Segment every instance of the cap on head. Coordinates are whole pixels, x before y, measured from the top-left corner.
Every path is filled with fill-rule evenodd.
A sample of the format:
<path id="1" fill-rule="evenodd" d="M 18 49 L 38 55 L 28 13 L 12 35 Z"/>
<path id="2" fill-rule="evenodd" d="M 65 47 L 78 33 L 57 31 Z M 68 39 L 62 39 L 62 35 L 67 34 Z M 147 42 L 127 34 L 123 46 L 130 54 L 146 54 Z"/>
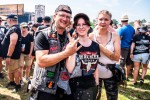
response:
<path id="1" fill-rule="evenodd" d="M 72 14 L 71 8 L 67 5 L 60 5 L 56 8 L 55 13 L 56 13 L 60 11 L 63 11 L 67 13 Z"/>
<path id="2" fill-rule="evenodd" d="M 75 15 L 73 20 L 74 22 L 73 27 L 75 28 L 77 24 L 77 21 L 80 19 L 78 18 L 83 18 L 88 26 L 90 26 L 90 20 L 88 16 L 89 15 L 87 15 L 83 13 L 79 13 Z"/>
<path id="3" fill-rule="evenodd" d="M 45 16 L 43 19 L 44 21 L 49 22 L 51 21 L 51 18 L 49 16 Z"/>
<path id="4" fill-rule="evenodd" d="M 13 14 L 11 14 L 7 16 L 7 19 L 13 19 L 17 20 L 18 18 L 18 16 Z"/>
<path id="5" fill-rule="evenodd" d="M 26 22 L 22 22 L 20 25 L 20 27 L 28 27 L 28 24 Z"/>
<path id="6" fill-rule="evenodd" d="M 122 15 L 121 17 L 121 21 L 128 21 L 129 20 L 128 15 Z"/>
<path id="7" fill-rule="evenodd" d="M 43 22 L 43 18 L 42 17 L 38 17 L 37 20 L 38 23 L 42 23 Z"/>

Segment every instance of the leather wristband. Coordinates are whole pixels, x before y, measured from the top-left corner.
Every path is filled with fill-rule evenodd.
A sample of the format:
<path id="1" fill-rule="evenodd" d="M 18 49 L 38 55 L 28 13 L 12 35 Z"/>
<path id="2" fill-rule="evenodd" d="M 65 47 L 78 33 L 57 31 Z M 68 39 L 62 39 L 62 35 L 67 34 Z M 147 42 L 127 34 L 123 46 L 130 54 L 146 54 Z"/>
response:
<path id="1" fill-rule="evenodd" d="M 11 56 L 6 56 L 6 58 L 11 58 Z"/>

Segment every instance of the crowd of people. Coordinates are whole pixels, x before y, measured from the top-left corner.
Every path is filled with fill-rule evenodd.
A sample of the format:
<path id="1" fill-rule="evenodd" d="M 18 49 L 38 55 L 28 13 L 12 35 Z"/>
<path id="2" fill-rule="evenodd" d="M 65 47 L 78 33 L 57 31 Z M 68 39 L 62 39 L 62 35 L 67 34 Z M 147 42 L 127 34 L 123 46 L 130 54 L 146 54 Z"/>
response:
<path id="1" fill-rule="evenodd" d="M 142 66 L 142 74 L 140 80 L 140 84 L 143 85 L 147 70 L 150 57 L 149 53 L 150 49 L 150 25 L 141 25 L 140 21 L 136 20 L 134 23 L 134 27 L 128 24 L 129 19 L 127 15 L 121 16 L 121 24 L 117 25 L 113 24 L 112 19 L 111 21 L 112 15 L 108 10 L 101 10 L 98 14 L 97 19 L 97 23 L 94 29 L 91 28 L 89 16 L 84 13 L 80 13 L 76 14 L 73 18 L 73 22 L 71 22 L 72 12 L 71 8 L 67 5 L 59 5 L 56 9 L 52 19 L 48 16 L 38 18 L 36 23 L 29 23 L 23 22 L 18 25 L 18 19 L 17 15 L 11 14 L 7 16 L 7 24 L 9 27 L 2 26 L 1 24 L 3 20 L 0 17 L 0 77 L 2 80 L 5 76 L 2 73 L 2 61 L 5 61 L 5 65 L 9 79 L 9 83 L 6 85 L 6 89 L 13 85 L 14 89 L 13 92 L 19 92 L 24 84 L 24 79 L 29 82 L 27 88 L 31 93 L 29 100 L 50 100 L 100 100 L 101 96 L 101 91 L 103 82 L 106 91 L 107 99 L 110 100 L 118 100 L 118 91 L 119 85 L 115 78 L 113 77 L 113 73 L 111 69 L 109 69 L 110 65 L 113 69 L 118 63 L 122 69 L 123 68 L 125 77 L 128 82 L 129 80 L 129 75 L 133 73 L 133 85 L 138 85 L 137 79 L 139 72 L 140 66 Z M 34 69 L 31 80 L 30 77 L 31 69 Z"/>

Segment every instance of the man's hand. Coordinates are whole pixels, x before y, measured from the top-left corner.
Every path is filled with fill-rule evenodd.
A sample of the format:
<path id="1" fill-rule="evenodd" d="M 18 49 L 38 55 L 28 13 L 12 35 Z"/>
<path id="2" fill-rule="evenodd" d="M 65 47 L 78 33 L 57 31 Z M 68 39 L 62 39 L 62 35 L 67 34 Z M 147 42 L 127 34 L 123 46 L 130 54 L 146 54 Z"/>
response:
<path id="1" fill-rule="evenodd" d="M 28 56 L 29 60 L 31 58 L 31 54 L 29 54 Z"/>
<path id="2" fill-rule="evenodd" d="M 66 47 L 65 52 L 66 50 L 67 54 L 72 55 L 73 54 L 81 48 L 82 46 L 77 47 L 77 43 L 79 42 L 79 38 L 75 39 L 69 35 L 71 34 L 69 32 L 68 34 L 69 42 Z"/>
<path id="3" fill-rule="evenodd" d="M 10 64 L 10 58 L 6 58 L 5 60 L 6 64 L 6 66 Z"/>
<path id="4" fill-rule="evenodd" d="M 75 30 L 72 34 L 72 37 L 76 39 L 77 38 L 77 34 Z"/>
<path id="5" fill-rule="evenodd" d="M 23 47 L 21 51 L 24 52 L 25 50 Z"/>

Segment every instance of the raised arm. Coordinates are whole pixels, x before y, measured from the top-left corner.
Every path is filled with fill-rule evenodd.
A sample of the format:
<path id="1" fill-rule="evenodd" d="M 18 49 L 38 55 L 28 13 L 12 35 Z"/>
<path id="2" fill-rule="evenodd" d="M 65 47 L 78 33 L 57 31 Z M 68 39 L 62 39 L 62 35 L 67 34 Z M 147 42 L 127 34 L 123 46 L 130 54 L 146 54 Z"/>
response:
<path id="1" fill-rule="evenodd" d="M 66 67 L 69 73 L 73 73 L 72 72 L 75 66 L 75 58 L 76 60 L 75 56 L 76 58 L 76 53 L 70 56 L 66 59 Z"/>
<path id="2" fill-rule="evenodd" d="M 47 40 L 47 43 L 45 39 L 41 40 L 43 39 L 39 40 L 37 39 L 38 37 L 36 39 L 37 44 L 36 42 L 35 45 L 37 49 L 38 47 L 38 50 L 36 50 L 36 57 L 37 63 L 39 66 L 40 67 L 47 67 L 52 66 L 56 64 L 62 60 L 70 56 L 71 55 L 72 55 L 78 50 L 82 47 L 78 46 L 80 47 L 77 47 L 77 41 L 78 43 L 79 39 L 74 40 L 72 39 L 67 45 L 65 50 L 54 54 L 50 54 L 49 51 L 49 47 L 46 46 L 50 44 L 48 42 Z M 43 46 L 44 44 L 45 46 Z M 41 41 L 43 42 L 40 42 Z"/>
<path id="3" fill-rule="evenodd" d="M 115 37 L 114 44 L 114 50 L 115 48 L 114 52 L 113 52 L 109 50 L 105 47 L 103 45 L 99 44 L 100 45 L 100 49 L 106 56 L 112 60 L 119 61 L 120 57 L 120 37 L 116 34 L 118 33 L 111 33 L 115 36 L 114 39 Z"/>

